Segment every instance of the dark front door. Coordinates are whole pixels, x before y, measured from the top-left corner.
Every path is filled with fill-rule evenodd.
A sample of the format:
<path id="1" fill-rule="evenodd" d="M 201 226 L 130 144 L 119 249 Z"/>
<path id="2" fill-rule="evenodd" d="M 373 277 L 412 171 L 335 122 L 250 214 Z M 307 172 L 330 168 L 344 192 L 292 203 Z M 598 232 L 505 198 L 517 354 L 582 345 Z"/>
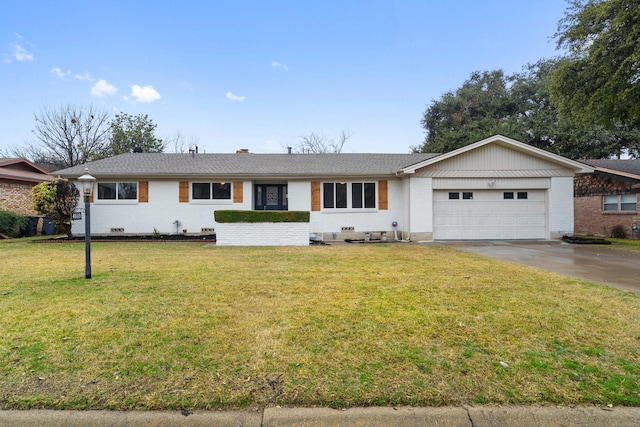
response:
<path id="1" fill-rule="evenodd" d="M 266 184 L 256 184 L 254 188 L 255 192 L 255 210 L 288 210 L 288 202 L 287 185 L 285 184 L 274 185 Z"/>

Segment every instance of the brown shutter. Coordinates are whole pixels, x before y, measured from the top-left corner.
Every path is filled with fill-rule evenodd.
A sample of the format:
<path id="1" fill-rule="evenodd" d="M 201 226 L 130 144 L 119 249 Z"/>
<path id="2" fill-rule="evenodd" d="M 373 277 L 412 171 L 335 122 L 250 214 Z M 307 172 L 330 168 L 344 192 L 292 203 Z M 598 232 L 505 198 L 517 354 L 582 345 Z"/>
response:
<path id="1" fill-rule="evenodd" d="M 182 203 L 188 203 L 189 201 L 189 182 L 187 181 L 180 181 L 179 184 L 179 202 Z"/>
<path id="2" fill-rule="evenodd" d="M 148 181 L 140 181 L 138 184 L 138 199 L 139 203 L 148 203 Z"/>
<path id="3" fill-rule="evenodd" d="M 320 204 L 321 199 L 320 188 L 320 182 L 316 181 L 312 181 L 314 182 L 311 182 L 311 210 L 314 211 L 320 211 L 321 203 Z"/>
<path id="4" fill-rule="evenodd" d="M 378 182 L 379 195 L 378 193 L 379 203 L 379 210 L 388 210 L 388 183 L 386 180 L 382 180 Z"/>
<path id="5" fill-rule="evenodd" d="M 243 203 L 243 182 L 233 182 L 233 203 Z"/>

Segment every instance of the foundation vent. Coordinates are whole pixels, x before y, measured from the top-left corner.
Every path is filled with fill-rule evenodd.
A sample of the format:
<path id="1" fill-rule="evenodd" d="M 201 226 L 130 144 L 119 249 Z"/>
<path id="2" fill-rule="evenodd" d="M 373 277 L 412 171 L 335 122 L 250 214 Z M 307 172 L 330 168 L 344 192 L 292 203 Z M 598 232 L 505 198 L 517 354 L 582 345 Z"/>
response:
<path id="1" fill-rule="evenodd" d="M 352 232 L 354 231 L 354 227 L 352 226 L 348 227 L 341 227 L 341 231 L 344 232 Z"/>
<path id="2" fill-rule="evenodd" d="M 201 233 L 212 233 L 214 232 L 214 228 L 201 228 Z"/>
<path id="3" fill-rule="evenodd" d="M 124 233 L 124 228 L 111 228 L 111 233 Z"/>

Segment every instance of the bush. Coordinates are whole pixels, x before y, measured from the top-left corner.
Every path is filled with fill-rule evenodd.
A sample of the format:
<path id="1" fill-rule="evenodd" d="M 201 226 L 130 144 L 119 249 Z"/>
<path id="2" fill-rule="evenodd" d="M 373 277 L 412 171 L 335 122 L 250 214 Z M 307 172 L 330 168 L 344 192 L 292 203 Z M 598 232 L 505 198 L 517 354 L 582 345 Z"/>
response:
<path id="1" fill-rule="evenodd" d="M 612 228 L 610 233 L 610 237 L 615 238 L 626 239 L 628 236 L 627 232 L 624 226 L 622 225 L 617 225 Z"/>
<path id="2" fill-rule="evenodd" d="M 16 237 L 19 233 L 20 227 L 25 223 L 25 218 L 17 214 L 11 212 L 5 211 L 0 210 L 0 233 L 4 234 L 10 237 Z"/>
<path id="3" fill-rule="evenodd" d="M 34 204 L 34 209 L 39 213 L 48 217 L 51 223 L 63 228 L 66 235 L 72 238 L 71 229 L 71 216 L 78 204 L 79 198 L 79 191 L 75 185 L 64 179 L 59 178 L 52 182 L 43 182 L 33 187 L 32 192 Z"/>
<path id="4" fill-rule="evenodd" d="M 310 212 L 306 211 L 270 211 L 266 210 L 262 211 L 240 210 L 222 210 L 214 212 L 214 218 L 217 223 L 261 223 L 300 222 L 309 222 L 310 218 Z"/>

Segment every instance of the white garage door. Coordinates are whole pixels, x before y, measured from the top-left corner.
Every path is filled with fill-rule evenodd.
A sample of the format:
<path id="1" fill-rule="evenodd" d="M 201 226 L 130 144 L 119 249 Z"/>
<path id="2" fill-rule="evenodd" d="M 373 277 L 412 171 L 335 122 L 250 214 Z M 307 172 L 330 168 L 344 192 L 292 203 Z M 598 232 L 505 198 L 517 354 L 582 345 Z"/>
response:
<path id="1" fill-rule="evenodd" d="M 434 240 L 477 240 L 494 239 L 498 240 L 521 239 L 546 239 L 546 190 L 440 190 L 434 192 Z"/>

